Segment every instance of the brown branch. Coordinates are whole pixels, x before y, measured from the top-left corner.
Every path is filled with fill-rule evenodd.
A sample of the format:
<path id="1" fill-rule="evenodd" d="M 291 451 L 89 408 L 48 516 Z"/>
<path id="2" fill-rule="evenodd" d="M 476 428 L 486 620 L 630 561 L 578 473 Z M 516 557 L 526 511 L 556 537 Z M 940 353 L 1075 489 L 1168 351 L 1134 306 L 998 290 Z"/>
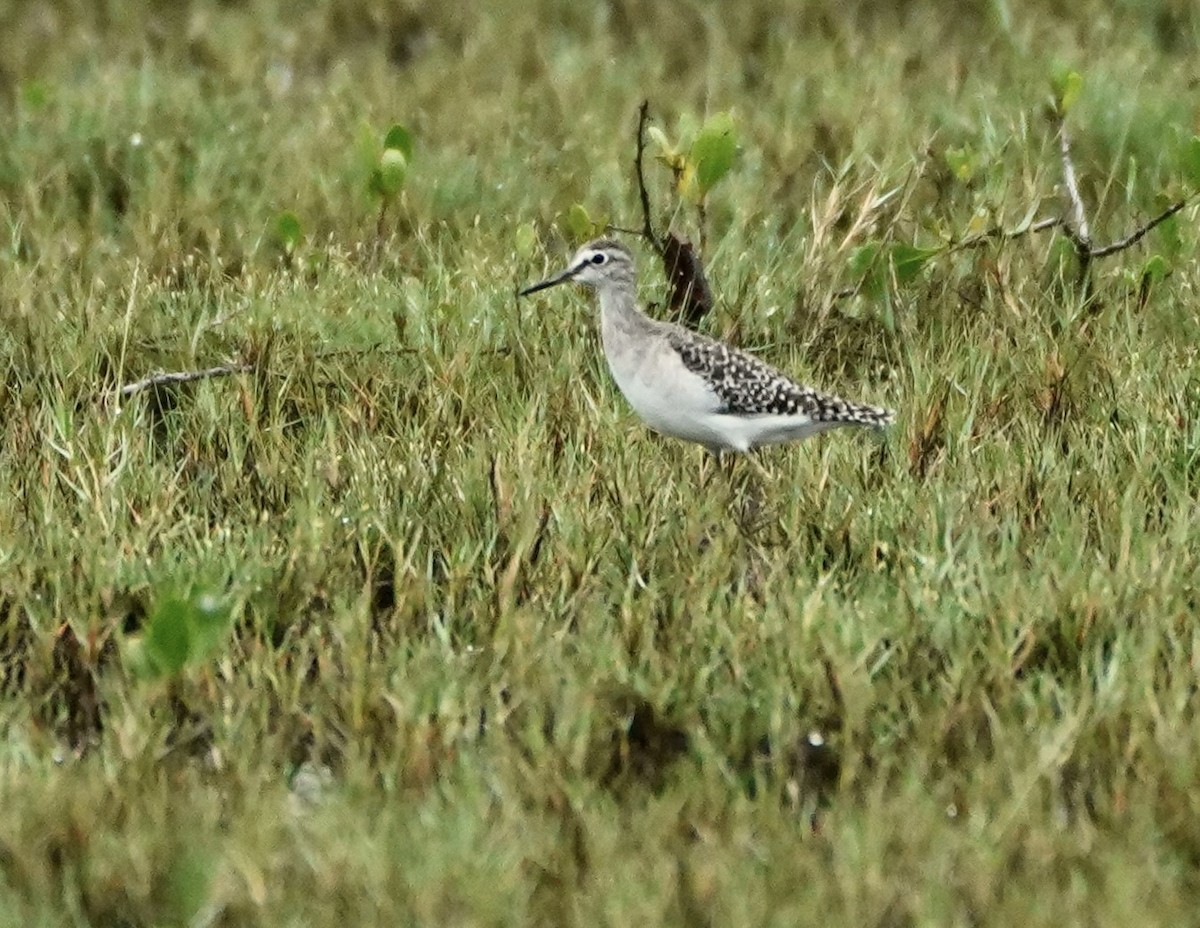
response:
<path id="1" fill-rule="evenodd" d="M 127 397 L 145 390 L 171 384 L 177 384 L 253 371 L 253 365 L 243 363 L 222 365 L 205 369 L 188 371 L 166 372 L 155 374 L 141 380 L 124 385 L 118 390 L 120 396 Z"/>
<path id="2" fill-rule="evenodd" d="M 1187 207 L 1195 195 L 1192 195 L 1176 202 L 1123 238 L 1107 245 L 1088 247 L 1086 254 L 1089 259 L 1103 258 L 1127 249 L 1136 244 L 1155 228 Z M 1029 225 L 1012 230 L 1007 230 L 997 227 L 962 240 L 952 245 L 953 250 L 979 247 L 989 242 L 1000 240 L 1011 240 L 1030 234 L 1065 225 L 1065 220 L 1060 217 L 1046 217 Z M 1068 234 L 1074 244 L 1075 239 Z"/>
<path id="3" fill-rule="evenodd" d="M 632 229 L 610 223 L 605 226 L 605 232 L 615 233 L 619 233 L 627 235 L 640 236 L 645 235 L 642 229 Z M 524 284 L 518 284 L 517 289 L 518 289 Z"/>
<path id="4" fill-rule="evenodd" d="M 653 232 L 651 217 L 651 204 L 644 176 L 645 132 L 649 117 L 649 102 L 644 100 L 639 108 L 635 157 L 635 169 L 643 220 L 641 234 L 649 241 L 661 258 L 664 271 L 670 288 L 669 305 L 687 325 L 694 326 L 709 312 L 714 304 L 712 292 L 705 276 L 700 256 L 689 242 L 669 230 L 661 239 Z M 703 241 L 704 232 L 702 220 L 701 236 Z"/>
<path id="5" fill-rule="evenodd" d="M 1076 174 L 1071 153 L 1070 142 L 1064 119 L 1059 119 L 1060 146 L 1064 180 L 1071 206 L 1072 217 L 1069 223 L 1065 218 L 1061 224 L 1066 234 L 1074 246 L 1081 264 L 1080 278 L 1086 275 L 1088 266 L 1092 260 L 1109 256 L 1127 249 L 1137 243 L 1155 228 L 1185 208 L 1193 197 L 1186 197 L 1174 203 L 1162 212 L 1123 238 L 1104 246 L 1096 246 L 1093 242 L 1082 199 L 1079 192 Z"/>
<path id="6" fill-rule="evenodd" d="M 1122 239 L 1105 246 L 1091 249 L 1090 254 L 1091 258 L 1102 258 L 1129 248 L 1138 242 L 1156 227 L 1170 218 L 1185 208 L 1193 197 L 1188 196 L 1171 205 L 1161 213 Z"/>
<path id="7" fill-rule="evenodd" d="M 649 118 L 649 106 L 648 101 L 644 101 L 640 104 L 636 140 L 635 167 L 643 218 L 642 234 L 648 239 L 661 256 L 665 248 L 653 231 L 651 219 L 651 209 L 649 196 L 644 177 L 643 165 L 645 146 L 645 128 Z"/>
<path id="8" fill-rule="evenodd" d="M 366 348 L 355 348 L 333 349 L 316 353 L 312 358 L 317 361 L 341 357 L 351 357 L 357 359 L 369 355 L 403 356 L 417 353 L 417 348 L 409 346 L 398 346 L 383 342 L 379 342 Z"/>
<path id="9" fill-rule="evenodd" d="M 1197 195 L 1192 194 L 1172 204 L 1159 214 L 1124 237 L 1107 245 L 1097 247 L 1093 241 L 1085 207 L 1079 189 L 1077 174 L 1072 155 L 1070 138 L 1062 113 L 1057 118 L 1064 185 L 1068 201 L 1068 214 L 1061 217 L 1046 217 L 1031 224 L 1011 231 L 996 228 L 965 239 L 953 246 L 954 249 L 977 247 L 990 241 L 1015 239 L 1024 235 L 1060 227 L 1074 248 L 1079 262 L 1079 283 L 1087 282 L 1091 262 L 1123 251 L 1138 243 L 1152 230 L 1184 209 Z"/>

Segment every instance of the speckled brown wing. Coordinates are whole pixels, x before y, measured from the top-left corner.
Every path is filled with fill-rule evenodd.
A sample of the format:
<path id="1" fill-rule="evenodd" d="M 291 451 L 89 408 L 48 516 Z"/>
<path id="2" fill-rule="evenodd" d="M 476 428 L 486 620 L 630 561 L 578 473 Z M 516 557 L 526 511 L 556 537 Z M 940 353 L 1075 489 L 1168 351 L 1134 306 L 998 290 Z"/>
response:
<path id="1" fill-rule="evenodd" d="M 746 416 L 776 415 L 781 416 L 805 415 L 815 422 L 830 422 L 867 425 L 887 425 L 894 417 L 888 409 L 850 402 L 796 383 L 775 369 L 752 355 L 685 329 L 675 327 L 668 334 L 669 342 L 687 369 L 703 378 L 723 404 L 722 412 L 729 415 Z"/>

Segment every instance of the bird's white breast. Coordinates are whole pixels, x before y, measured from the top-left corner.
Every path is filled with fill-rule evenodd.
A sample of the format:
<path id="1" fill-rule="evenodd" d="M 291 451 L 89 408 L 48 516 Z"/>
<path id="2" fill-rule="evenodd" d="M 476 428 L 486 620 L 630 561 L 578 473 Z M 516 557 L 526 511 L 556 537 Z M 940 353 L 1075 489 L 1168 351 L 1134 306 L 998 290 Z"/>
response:
<path id="1" fill-rule="evenodd" d="M 721 405 L 719 399 L 702 378 L 687 369 L 678 355 L 665 341 L 649 339 L 639 343 L 626 338 L 624 333 L 604 325 L 602 331 L 606 358 L 617 386 L 638 415 L 654 430 L 670 436 L 714 446 L 728 446 L 728 441 L 717 427 L 716 414 Z"/>

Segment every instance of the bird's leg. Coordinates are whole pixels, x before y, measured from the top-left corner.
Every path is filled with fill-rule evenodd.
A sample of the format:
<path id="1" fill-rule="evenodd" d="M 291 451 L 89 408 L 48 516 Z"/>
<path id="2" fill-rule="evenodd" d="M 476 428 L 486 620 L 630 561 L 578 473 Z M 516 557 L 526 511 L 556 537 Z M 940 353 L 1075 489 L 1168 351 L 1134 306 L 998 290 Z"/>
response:
<path id="1" fill-rule="evenodd" d="M 758 449 L 754 448 L 742 455 L 749 463 L 753 469 L 754 474 L 759 478 L 758 488 L 761 490 L 763 484 L 770 480 L 770 475 L 758 457 Z"/>
<path id="2" fill-rule="evenodd" d="M 769 561 L 763 546 L 765 541 L 761 536 L 768 519 L 764 517 L 764 490 L 767 473 L 752 450 L 746 454 L 728 455 L 729 465 L 727 473 L 730 495 L 730 509 L 738 532 L 745 547 L 743 574 L 746 589 L 757 601 L 762 601 L 763 587 Z M 745 459 L 749 467 L 743 466 L 735 481 L 734 468 L 738 462 L 734 459 Z"/>
<path id="3" fill-rule="evenodd" d="M 723 456 L 722 462 L 724 466 L 724 472 L 725 478 L 728 482 L 732 482 L 737 471 L 737 467 L 739 455 L 733 452 L 731 452 Z"/>
<path id="4" fill-rule="evenodd" d="M 737 509 L 737 516 L 740 528 L 745 535 L 752 536 L 765 524 L 762 514 L 764 499 L 764 488 L 769 477 L 768 473 L 753 451 L 741 456 L 749 463 L 751 469 L 743 472 L 743 478 L 740 482 Z"/>
<path id="5" fill-rule="evenodd" d="M 711 476 L 709 472 L 709 463 L 710 457 L 714 465 L 714 471 L 725 473 L 727 479 L 730 472 L 731 455 L 724 455 L 720 446 L 710 445 L 705 445 L 706 453 L 702 461 L 700 475 L 700 487 L 702 491 L 707 489 Z"/>
<path id="6" fill-rule="evenodd" d="M 699 475 L 699 489 L 702 491 L 706 490 L 710 479 L 709 464 L 710 466 L 710 457 L 716 460 L 719 466 L 719 452 L 714 448 L 705 445 L 706 449 L 701 460 Z"/>
<path id="7" fill-rule="evenodd" d="M 764 499 L 764 487 L 769 475 L 753 452 L 739 454 L 714 446 L 706 446 L 715 464 L 715 470 L 720 472 L 728 494 L 728 504 L 743 534 L 750 536 L 765 524 L 761 517 Z M 709 457 L 707 454 L 701 465 L 700 493 L 707 492 L 712 478 L 708 471 Z M 747 460 L 750 470 L 738 470 L 740 460 Z"/>
<path id="8" fill-rule="evenodd" d="M 720 448 L 716 446 L 705 445 L 700 467 L 697 491 L 701 498 L 707 497 L 714 473 L 722 469 L 723 462 Z M 708 548 L 711 543 L 711 538 L 708 531 L 704 529 L 697 543 L 697 550 L 702 552 Z"/>

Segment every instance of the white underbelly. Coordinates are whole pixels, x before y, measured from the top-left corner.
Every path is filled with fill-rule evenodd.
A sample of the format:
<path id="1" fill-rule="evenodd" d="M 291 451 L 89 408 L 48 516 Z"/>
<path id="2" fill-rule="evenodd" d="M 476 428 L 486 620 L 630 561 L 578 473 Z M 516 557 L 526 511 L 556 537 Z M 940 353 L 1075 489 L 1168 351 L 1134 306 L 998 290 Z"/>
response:
<path id="1" fill-rule="evenodd" d="M 815 422 L 807 415 L 735 415 L 723 412 L 721 400 L 699 377 L 688 370 L 673 351 L 665 350 L 658 353 L 647 353 L 632 357 L 609 358 L 610 369 L 621 392 L 637 414 L 650 428 L 664 435 L 702 444 L 714 449 L 726 449 L 744 452 L 751 448 L 806 438 L 839 425 L 831 422 Z"/>
<path id="2" fill-rule="evenodd" d="M 642 355 L 635 363 L 610 362 L 609 366 L 620 391 L 638 415 L 649 427 L 662 434 L 712 446 L 728 444 L 716 427 L 715 416 L 720 407 L 720 401 L 701 379 L 686 369 L 673 351 L 659 353 Z"/>

